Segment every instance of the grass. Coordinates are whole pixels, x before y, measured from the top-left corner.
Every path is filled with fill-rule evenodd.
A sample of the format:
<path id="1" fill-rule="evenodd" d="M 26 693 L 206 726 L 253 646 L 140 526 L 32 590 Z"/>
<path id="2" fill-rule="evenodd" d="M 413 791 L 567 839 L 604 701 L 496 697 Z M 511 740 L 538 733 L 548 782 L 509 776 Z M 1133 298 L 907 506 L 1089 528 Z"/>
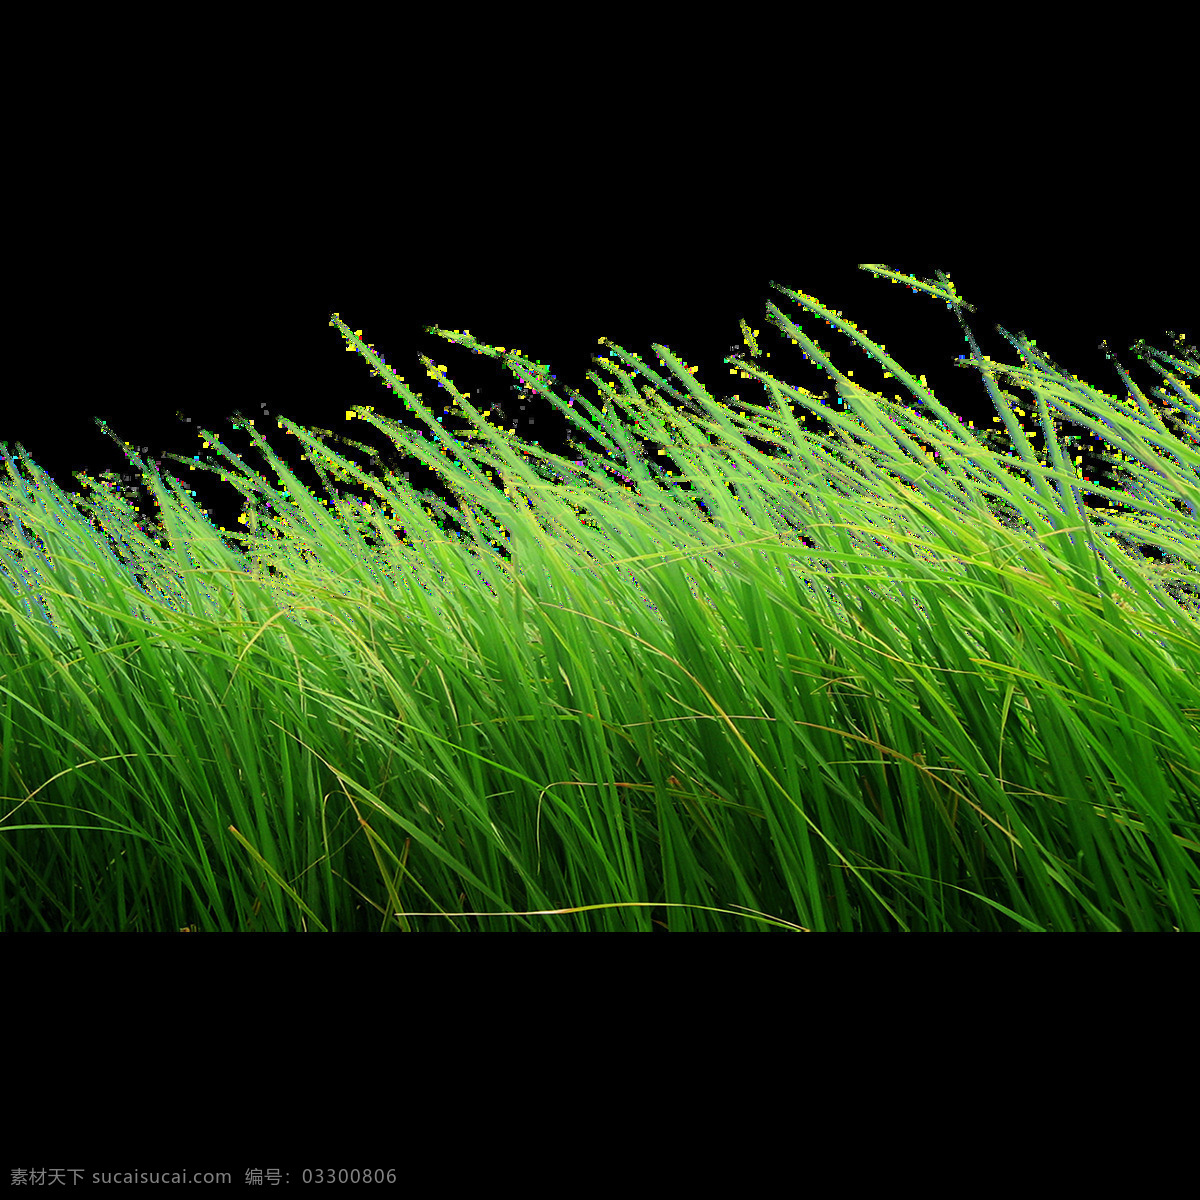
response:
<path id="1" fill-rule="evenodd" d="M 1175 593 L 1197 564 L 1200 487 L 1196 355 L 1137 349 L 1174 389 L 1113 399 L 1062 373 L 1022 338 L 1020 367 L 1001 367 L 979 353 L 950 280 L 923 282 L 872 266 L 873 273 L 940 296 L 961 323 L 1014 454 L 962 422 L 852 325 L 807 296 L 779 290 L 864 348 L 919 404 L 869 394 L 772 303 L 767 319 L 834 379 L 844 410 L 767 374 L 755 335 L 733 369 L 762 392 L 762 405 L 718 403 L 667 348 L 656 344 L 657 369 L 610 345 L 600 410 L 577 392 L 564 404 L 535 365 L 458 333 L 434 332 L 502 363 L 591 437 L 569 462 L 498 430 L 444 379 L 473 434 L 453 439 L 372 348 L 337 318 L 330 323 L 436 436 L 426 440 L 364 409 L 356 412 L 441 475 L 459 508 L 360 467 L 285 419 L 330 491 L 318 501 L 247 424 L 281 486 L 274 488 L 205 431 L 229 464 L 221 473 L 247 499 L 246 532 L 221 538 L 179 481 L 145 467 L 163 518 L 151 532 L 110 488 L 70 501 L 19 448 L 0 480 L 0 869 L 3 930 L 1200 931 L 1200 651 L 1195 610 Z M 1129 481 L 1120 491 L 1084 479 L 1056 434 L 1061 417 L 1099 434 Z M 1032 392 L 1046 453 L 1035 452 L 1001 380 Z M 352 507 L 332 480 L 355 480 L 381 503 Z M 641 453 L 619 411 L 660 451 Z M 1182 419 L 1177 437 L 1162 422 L 1168 400 Z M 1171 555 L 1164 566 L 1140 552 L 1149 543 Z M 1082 505 L 1087 493 L 1110 501 L 1106 512 Z M 745 434 L 782 450 L 758 452 Z"/>

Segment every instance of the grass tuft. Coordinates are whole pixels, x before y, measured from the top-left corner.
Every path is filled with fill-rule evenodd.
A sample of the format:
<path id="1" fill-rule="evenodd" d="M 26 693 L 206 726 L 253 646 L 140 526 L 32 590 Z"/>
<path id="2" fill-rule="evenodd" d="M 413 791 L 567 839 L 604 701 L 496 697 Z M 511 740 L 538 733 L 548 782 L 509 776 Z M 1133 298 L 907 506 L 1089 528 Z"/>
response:
<path id="1" fill-rule="evenodd" d="M 7 930 L 740 930 L 889 931 L 1200 930 L 1200 650 L 1195 606 L 1179 595 L 1197 567 L 1200 458 L 1195 350 L 1137 350 L 1170 386 L 1148 399 L 1118 366 L 1129 395 L 1119 401 L 1065 375 L 1020 338 L 1021 366 L 1003 367 L 980 355 L 951 282 L 871 272 L 942 297 L 960 322 L 1013 452 L 1002 453 L 850 324 L 805 295 L 778 290 L 864 348 L 918 403 L 868 393 L 773 303 L 766 319 L 832 378 L 843 408 L 767 374 L 757 340 L 735 369 L 762 392 L 760 405 L 718 402 L 664 345 L 652 365 L 608 344 L 596 405 L 575 391 L 565 403 L 533 363 L 460 334 L 433 332 L 503 364 L 588 436 L 564 459 L 498 430 L 445 380 L 473 433 L 454 440 L 372 349 L 335 316 L 331 324 L 435 436 L 427 440 L 363 408 L 355 413 L 440 474 L 458 507 L 363 469 L 282 418 L 328 483 L 329 501 L 313 496 L 248 424 L 278 488 L 205 432 L 246 501 L 246 534 L 220 536 L 177 481 L 145 466 L 163 517 L 153 537 L 108 489 L 69 500 L 19 448 L 0 485 L 0 928 Z M 1128 480 L 1120 491 L 1083 479 L 1056 432 L 1061 418 L 1097 433 Z M 1032 392 L 1046 453 L 1038 455 L 1002 382 Z M 371 490 L 379 505 L 351 508 L 333 485 L 348 478 Z"/>

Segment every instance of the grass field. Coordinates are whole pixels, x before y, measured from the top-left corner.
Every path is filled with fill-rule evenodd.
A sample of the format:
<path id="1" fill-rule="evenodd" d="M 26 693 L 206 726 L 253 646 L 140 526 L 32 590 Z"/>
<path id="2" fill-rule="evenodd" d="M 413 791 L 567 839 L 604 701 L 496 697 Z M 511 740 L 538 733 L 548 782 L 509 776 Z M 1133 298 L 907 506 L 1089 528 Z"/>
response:
<path id="1" fill-rule="evenodd" d="M 475 436 L 452 443 L 426 407 L 340 318 L 330 324 L 440 441 L 355 410 L 442 477 L 459 508 L 362 469 L 289 421 L 279 421 L 329 483 L 329 497 L 313 496 L 248 424 L 278 483 L 254 473 L 205 430 L 246 504 L 246 529 L 234 551 L 175 480 L 146 467 L 162 513 L 161 537 L 151 536 L 117 495 L 97 488 L 88 508 L 64 495 L 19 446 L 0 487 L 0 929 L 130 931 L 1155 931 L 1200 930 L 1200 647 L 1195 606 L 1183 593 L 1199 561 L 1200 448 L 1195 347 L 1133 348 L 1165 381 L 1149 398 L 1125 375 L 1119 401 L 1061 372 L 1022 339 L 1017 367 L 980 356 L 953 284 L 871 271 L 941 298 L 963 327 L 1011 451 L 957 418 L 924 385 L 814 298 L 779 290 L 871 353 L 917 404 L 868 393 L 773 303 L 765 319 L 831 376 L 844 408 L 773 377 L 751 332 L 739 373 L 762 393 L 759 405 L 718 403 L 664 345 L 649 364 L 609 345 L 595 399 L 558 397 L 532 363 L 462 335 L 434 332 L 500 362 L 590 436 L 565 460 L 499 431 L 446 381 Z M 1120 491 L 1085 479 L 1055 434 L 1057 418 L 1094 431 L 1129 480 Z M 341 479 L 369 488 L 379 504 L 352 508 L 333 487 Z M 1032 410 L 1045 439 L 1039 455 L 1016 413 Z M 122 563 L 98 529 L 129 549 Z M 630 429 L 662 451 L 639 453 Z"/>

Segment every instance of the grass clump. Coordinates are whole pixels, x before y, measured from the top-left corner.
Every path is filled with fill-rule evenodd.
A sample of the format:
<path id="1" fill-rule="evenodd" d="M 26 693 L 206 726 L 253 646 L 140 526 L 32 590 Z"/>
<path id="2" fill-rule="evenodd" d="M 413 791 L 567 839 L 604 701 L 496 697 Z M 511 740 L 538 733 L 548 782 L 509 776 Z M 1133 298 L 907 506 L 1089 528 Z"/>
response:
<path id="1" fill-rule="evenodd" d="M 247 533 L 222 539 L 178 482 L 144 467 L 163 515 L 156 539 L 107 488 L 71 501 L 30 461 L 0 484 L 0 928 L 8 930 L 801 930 L 834 931 L 1200 930 L 1200 645 L 1194 608 L 1175 595 L 1197 566 L 1200 447 L 1194 347 L 1175 356 L 1138 347 L 1174 390 L 1179 436 L 1120 368 L 1130 396 L 1120 402 L 1066 376 L 1021 338 L 1022 366 L 1001 367 L 979 354 L 950 280 L 921 281 L 867 268 L 943 298 L 959 320 L 1015 454 L 1001 453 L 850 324 L 805 295 L 779 290 L 857 343 L 917 399 L 917 410 L 861 388 L 773 303 L 767 319 L 832 377 L 845 410 L 768 375 L 757 342 L 736 371 L 762 389 L 762 405 L 719 403 L 664 345 L 654 367 L 610 345 L 599 408 L 577 392 L 565 404 L 536 365 L 459 333 L 434 332 L 503 363 L 590 437 L 570 461 L 507 436 L 445 381 L 472 433 L 455 439 L 340 318 L 330 322 L 435 435 L 430 441 L 361 408 L 357 413 L 442 476 L 458 507 L 361 468 L 286 419 L 334 499 L 320 503 L 247 425 L 281 485 L 275 489 L 206 431 L 247 503 Z M 1121 492 L 1085 480 L 1062 453 L 1057 418 L 1098 433 L 1130 480 Z M 1037 455 L 1001 379 L 1033 392 L 1047 453 Z M 350 507 L 331 480 L 355 480 L 381 503 Z M 623 408 L 659 453 L 647 455 L 618 416 Z M 1087 493 L 1121 506 L 1102 513 L 1083 505 Z M 1149 543 L 1171 556 L 1163 566 L 1140 553 Z M 746 435 L 781 448 L 762 454 Z"/>

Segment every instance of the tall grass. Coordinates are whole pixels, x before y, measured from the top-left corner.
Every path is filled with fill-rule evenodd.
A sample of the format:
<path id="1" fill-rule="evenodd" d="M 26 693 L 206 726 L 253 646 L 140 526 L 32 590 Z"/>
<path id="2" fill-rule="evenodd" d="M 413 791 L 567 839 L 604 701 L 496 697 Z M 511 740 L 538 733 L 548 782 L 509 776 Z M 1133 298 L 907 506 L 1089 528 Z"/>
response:
<path id="1" fill-rule="evenodd" d="M 331 324 L 435 436 L 426 440 L 362 408 L 355 412 L 442 476 L 458 508 L 360 466 L 282 418 L 326 483 L 330 501 L 316 499 L 248 424 L 279 485 L 276 489 L 205 431 L 246 503 L 246 532 L 221 537 L 178 481 L 143 465 L 163 516 L 156 538 L 108 488 L 70 500 L 19 449 L 1 486 L 0 927 L 9 930 L 1200 930 L 1200 649 L 1195 612 L 1172 592 L 1197 566 L 1200 447 L 1195 353 L 1138 350 L 1171 386 L 1148 399 L 1118 366 L 1129 395 L 1117 401 L 1064 374 L 1021 339 L 1021 366 L 1001 367 L 979 354 L 952 284 L 871 271 L 942 298 L 959 321 L 1015 454 L 1001 453 L 860 332 L 809 296 L 779 290 L 868 351 L 917 404 L 868 393 L 773 303 L 766 318 L 833 379 L 845 411 L 766 372 L 757 340 L 730 369 L 762 391 L 762 405 L 718 403 L 664 345 L 653 366 L 609 345 L 597 405 L 575 391 L 566 404 L 532 363 L 458 333 L 434 332 L 503 364 L 590 437 L 565 460 L 497 429 L 441 376 L 472 434 L 453 439 L 375 351 L 335 316 Z M 1121 492 L 1084 479 L 1059 442 L 1059 418 L 1096 432 L 1130 479 Z M 1032 391 L 1047 453 L 1039 458 L 1001 381 Z M 381 502 L 356 508 L 333 485 L 350 479 Z M 1182 422 L 1175 437 L 1159 415 L 1169 401 Z M 1141 554 L 1152 543 L 1172 555 L 1164 566 Z M 1103 513 L 1082 504 L 1089 493 L 1116 505 Z"/>

